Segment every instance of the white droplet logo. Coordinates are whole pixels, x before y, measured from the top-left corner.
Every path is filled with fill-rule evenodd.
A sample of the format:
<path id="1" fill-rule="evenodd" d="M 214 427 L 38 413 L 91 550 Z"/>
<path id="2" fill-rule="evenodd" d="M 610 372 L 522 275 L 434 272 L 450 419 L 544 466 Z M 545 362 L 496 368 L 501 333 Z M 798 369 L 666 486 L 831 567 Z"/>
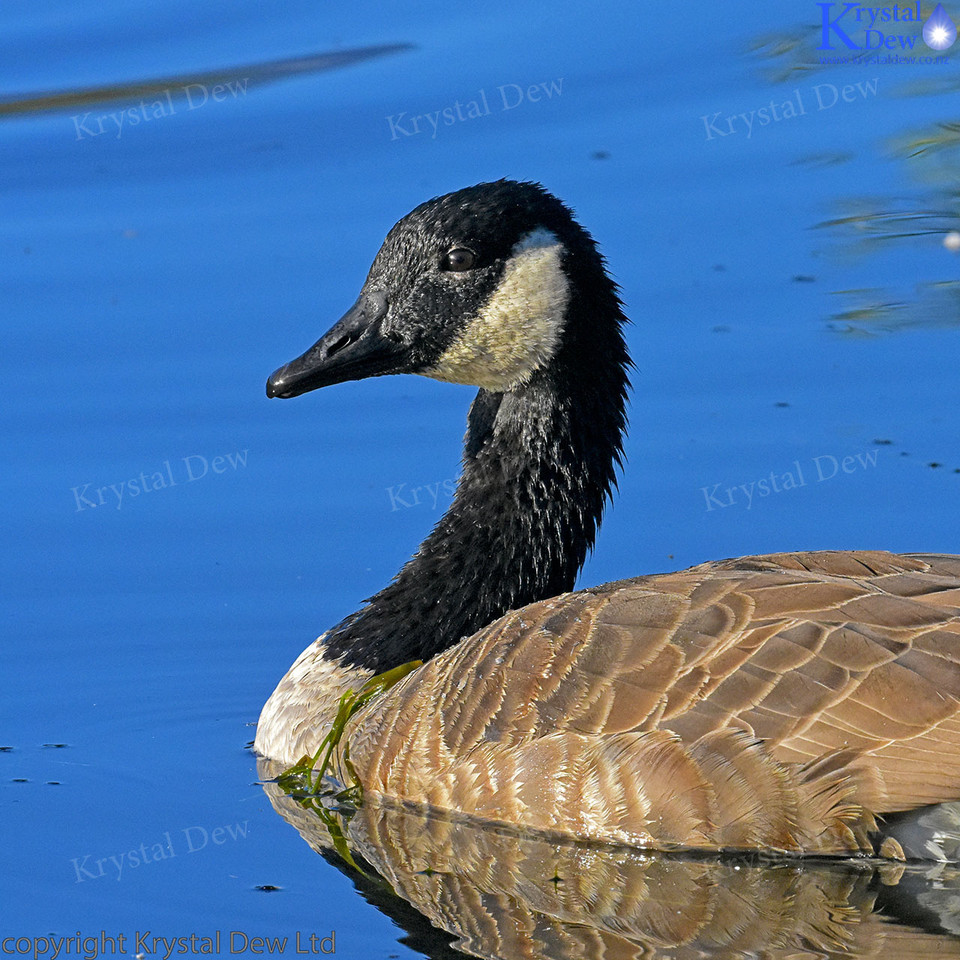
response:
<path id="1" fill-rule="evenodd" d="M 929 18 L 924 24 L 922 34 L 925 43 L 932 49 L 940 51 L 945 50 L 952 46 L 956 40 L 957 34 L 956 26 L 944 9 L 943 4 L 938 4 Z"/>

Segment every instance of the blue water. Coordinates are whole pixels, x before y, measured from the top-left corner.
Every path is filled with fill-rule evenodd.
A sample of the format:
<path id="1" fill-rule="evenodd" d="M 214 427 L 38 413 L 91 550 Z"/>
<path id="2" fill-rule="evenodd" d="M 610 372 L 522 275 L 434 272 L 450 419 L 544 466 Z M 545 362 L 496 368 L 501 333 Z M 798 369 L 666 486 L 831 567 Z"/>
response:
<path id="1" fill-rule="evenodd" d="M 0 934 L 10 937 L 134 935 L 239 937 L 232 955 L 254 955 L 243 937 L 336 934 L 337 955 L 366 958 L 420 956 L 270 809 L 246 746 L 263 701 L 302 647 L 389 580 L 448 504 L 471 390 L 413 378 L 346 384 L 287 404 L 265 400 L 265 376 L 315 341 L 352 302 L 386 230 L 414 205 L 436 194 L 500 176 L 536 179 L 569 202 L 601 243 L 626 301 L 635 369 L 627 468 L 583 584 L 743 554 L 834 546 L 960 552 L 960 300 L 957 257 L 942 241 L 958 224 L 955 141 L 916 153 L 909 144 L 955 116 L 960 53 L 943 65 L 819 65 L 817 6 L 693 3 L 679 11 L 627 4 L 325 5 L 302 3 L 33 4 L 18 0 L 0 9 L 0 134 L 3 144 L 0 292 L 4 316 L 0 600 L 4 627 L 0 751 Z M 160 78 L 163 94 L 13 109 L 22 100 Z M 393 44 L 410 46 L 347 65 L 304 68 L 302 57 Z M 412 118 L 478 100 L 487 113 L 436 127 Z M 797 39 L 781 56 L 750 49 L 768 38 Z M 223 70 L 219 89 L 196 76 Z"/>

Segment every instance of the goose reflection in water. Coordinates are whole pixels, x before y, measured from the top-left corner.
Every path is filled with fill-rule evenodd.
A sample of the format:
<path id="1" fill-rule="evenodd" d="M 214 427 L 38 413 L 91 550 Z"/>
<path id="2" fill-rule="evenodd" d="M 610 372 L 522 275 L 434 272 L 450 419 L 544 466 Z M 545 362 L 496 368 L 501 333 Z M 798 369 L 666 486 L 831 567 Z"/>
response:
<path id="1" fill-rule="evenodd" d="M 733 958 L 874 957 L 893 958 L 960 957 L 960 872 L 953 865 L 896 863 L 869 858 L 839 860 L 671 855 L 531 834 L 456 818 L 431 816 L 370 795 L 357 807 L 326 803 L 319 796 L 288 793 L 274 778 L 284 773 L 284 766 L 261 758 L 259 770 L 272 806 L 319 854 L 350 877 L 361 894 L 408 933 L 402 941 L 431 959 L 470 956 L 508 960 L 624 960 L 628 958 Z"/>

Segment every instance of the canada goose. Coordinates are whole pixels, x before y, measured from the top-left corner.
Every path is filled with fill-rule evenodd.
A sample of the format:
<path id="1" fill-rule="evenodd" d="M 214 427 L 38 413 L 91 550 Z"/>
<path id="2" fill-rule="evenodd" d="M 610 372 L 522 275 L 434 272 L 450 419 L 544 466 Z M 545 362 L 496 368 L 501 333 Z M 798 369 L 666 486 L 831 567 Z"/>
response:
<path id="1" fill-rule="evenodd" d="M 960 799 L 960 557 L 838 551 L 743 558 L 568 593 L 592 543 L 620 460 L 628 366 L 620 300 L 592 239 L 562 203 L 537 184 L 502 180 L 463 189 L 419 205 L 392 228 L 374 261 L 357 303 L 310 350 L 269 377 L 267 395 L 287 398 L 338 382 L 406 372 L 481 387 L 469 411 L 461 480 L 449 510 L 391 584 L 305 650 L 280 682 L 261 713 L 255 744 L 262 755 L 290 764 L 318 752 L 344 694 L 409 661 L 425 662 L 356 713 L 344 731 L 350 759 L 337 772 L 375 794 L 416 805 L 536 830 L 642 846 L 844 854 L 874 850 L 883 837 L 883 855 L 952 856 L 956 807 L 924 809 L 877 834 L 877 817 Z"/>

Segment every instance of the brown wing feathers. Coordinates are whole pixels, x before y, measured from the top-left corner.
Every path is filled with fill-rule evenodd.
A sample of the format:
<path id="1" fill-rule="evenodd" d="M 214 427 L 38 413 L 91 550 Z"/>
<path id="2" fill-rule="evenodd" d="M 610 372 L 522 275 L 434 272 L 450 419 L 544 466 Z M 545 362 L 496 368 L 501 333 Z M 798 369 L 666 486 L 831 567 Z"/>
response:
<path id="1" fill-rule="evenodd" d="M 536 603 L 508 615 L 425 665 L 362 715 L 351 736 L 351 757 L 368 789 L 409 800 L 533 828 L 634 843 L 833 852 L 862 848 L 877 814 L 960 797 L 960 558 L 833 552 L 777 555 L 707 564 L 676 574 L 640 578 Z"/>

